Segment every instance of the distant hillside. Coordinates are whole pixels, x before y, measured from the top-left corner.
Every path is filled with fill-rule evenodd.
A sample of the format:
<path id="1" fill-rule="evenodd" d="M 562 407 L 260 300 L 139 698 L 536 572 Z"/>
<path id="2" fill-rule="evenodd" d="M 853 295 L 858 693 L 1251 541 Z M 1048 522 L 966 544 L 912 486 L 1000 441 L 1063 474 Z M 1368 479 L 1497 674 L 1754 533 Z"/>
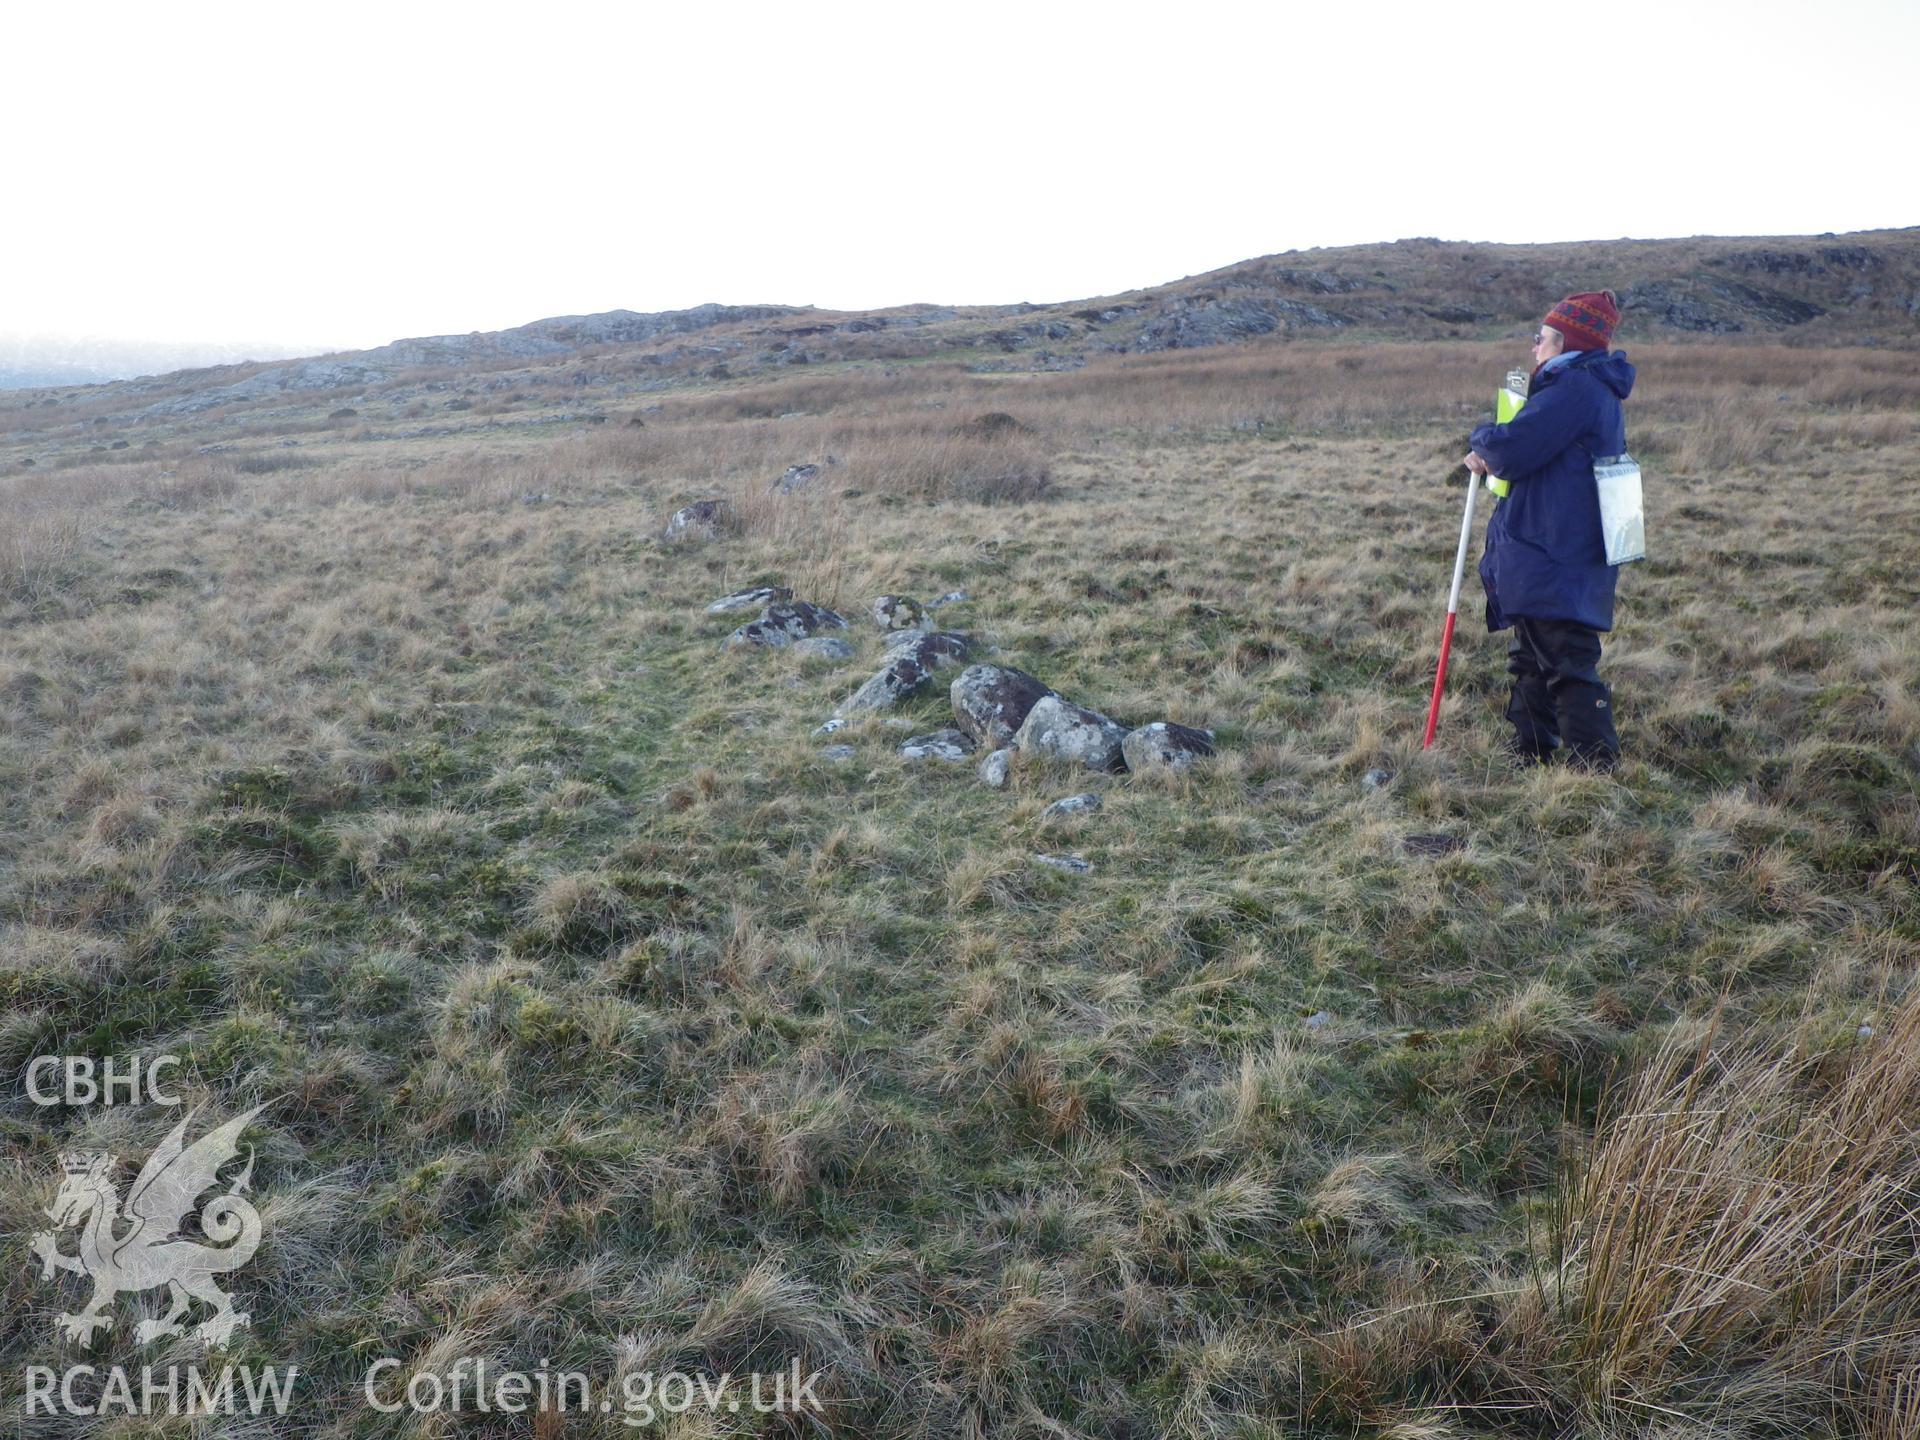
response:
<path id="1" fill-rule="evenodd" d="M 403 339 L 375 349 L 279 363 L 252 362 L 119 382 L 87 394 L 90 407 L 156 420 L 232 405 L 253 409 L 329 393 L 347 399 L 441 384 L 461 373 L 527 371 L 526 383 L 655 390 L 693 381 L 727 380 L 792 365 L 957 360 L 979 369 L 1068 369 L 1099 353 L 1139 353 L 1232 344 L 1265 337 L 1373 341 L 1524 334 L 1559 296 L 1577 289 L 1614 288 L 1626 307 L 1620 341 L 1693 335 L 1823 345 L 1920 346 L 1920 227 L 1837 236 L 1603 241 L 1542 245 L 1499 245 L 1426 239 L 1279 254 L 1125 294 L 1056 303 L 966 307 L 915 305 L 864 313 L 774 305 L 711 305 L 651 315 L 625 311 L 544 319 L 504 331 Z M 504 374 L 487 389 L 519 384 Z"/>
<path id="2" fill-rule="evenodd" d="M 272 361 L 307 354 L 298 347 L 256 343 L 138 342 L 99 337 L 17 335 L 0 335 L 0 390 L 97 384 L 130 377 L 180 371 L 185 368 L 248 360 Z"/>

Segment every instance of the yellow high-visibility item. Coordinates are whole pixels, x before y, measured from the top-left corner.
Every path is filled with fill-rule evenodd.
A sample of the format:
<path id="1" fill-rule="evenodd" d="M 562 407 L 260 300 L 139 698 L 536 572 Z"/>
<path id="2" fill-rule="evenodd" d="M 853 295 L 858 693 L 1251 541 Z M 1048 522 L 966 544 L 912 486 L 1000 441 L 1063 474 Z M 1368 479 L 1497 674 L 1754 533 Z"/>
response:
<path id="1" fill-rule="evenodd" d="M 1505 383 L 1496 393 L 1496 423 L 1507 424 L 1518 414 L 1526 401 L 1529 383 L 1528 371 L 1514 370 L 1507 375 Z M 1509 482 L 1489 474 L 1486 478 L 1486 488 L 1497 497 L 1505 498 L 1510 492 Z"/>

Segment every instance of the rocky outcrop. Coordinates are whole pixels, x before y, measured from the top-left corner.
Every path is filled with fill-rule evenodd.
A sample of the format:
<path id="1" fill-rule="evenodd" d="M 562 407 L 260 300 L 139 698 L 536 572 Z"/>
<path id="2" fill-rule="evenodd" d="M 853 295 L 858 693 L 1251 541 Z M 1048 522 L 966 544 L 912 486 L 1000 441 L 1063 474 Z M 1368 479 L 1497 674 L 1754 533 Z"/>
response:
<path id="1" fill-rule="evenodd" d="M 1032 675 L 1009 667 L 990 665 L 968 666 L 953 682 L 949 693 L 958 727 L 983 745 L 994 749 L 1010 747 L 1035 704 L 1055 692 Z"/>
<path id="2" fill-rule="evenodd" d="M 1026 753 L 1085 766 L 1096 771 L 1116 771 L 1124 768 L 1122 746 L 1128 728 L 1098 712 L 1066 700 L 1054 693 L 1035 701 L 1013 739 L 1015 748 Z"/>
<path id="3" fill-rule="evenodd" d="M 1121 744 L 1124 759 L 1129 772 L 1143 773 L 1149 770 L 1186 770 L 1198 759 L 1215 755 L 1212 732 L 1160 720 L 1126 732 Z"/>

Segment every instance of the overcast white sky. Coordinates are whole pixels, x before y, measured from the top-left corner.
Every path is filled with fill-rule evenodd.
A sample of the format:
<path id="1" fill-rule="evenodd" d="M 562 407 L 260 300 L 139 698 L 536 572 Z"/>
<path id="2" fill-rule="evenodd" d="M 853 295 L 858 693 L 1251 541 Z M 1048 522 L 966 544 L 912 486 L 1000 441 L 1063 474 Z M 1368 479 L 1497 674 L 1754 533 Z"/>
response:
<path id="1" fill-rule="evenodd" d="M 548 315 L 724 302 L 810 303 L 837 308 L 1079 298 L 1161 282 L 1269 252 L 1424 235 L 1492 241 L 1842 231 L 1920 223 L 1913 148 L 1920 131 L 1920 0 L 1836 0 L 1815 4 L 1265 3 L 947 3 L 623 4 L 147 4 L 11 8 L 0 113 L 8 150 L 0 244 L 0 331 L 365 347 L 402 336 L 501 328 Z"/>

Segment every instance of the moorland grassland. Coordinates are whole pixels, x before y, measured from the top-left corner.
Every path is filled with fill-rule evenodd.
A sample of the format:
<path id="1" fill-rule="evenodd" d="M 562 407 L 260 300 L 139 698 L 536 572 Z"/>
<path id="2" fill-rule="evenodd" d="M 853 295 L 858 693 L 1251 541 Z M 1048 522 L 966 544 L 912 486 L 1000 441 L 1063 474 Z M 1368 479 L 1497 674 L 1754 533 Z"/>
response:
<path id="1" fill-rule="evenodd" d="M 538 401 L 494 394 L 449 434 L 407 436 L 404 413 L 326 397 L 258 419 L 215 411 L 147 438 L 106 411 L 56 460 L 17 405 L 0 471 L 0 1212 L 0 1391 L 15 1405 L 23 1366 L 65 1363 L 52 1316 L 79 1303 L 81 1280 L 43 1281 L 28 1249 L 71 1147 L 144 1155 L 174 1117 L 119 1107 L 51 1117 L 20 1100 L 19 1072 L 37 1054 L 178 1053 L 180 1092 L 224 1116 L 272 1099 L 253 1136 L 266 1243 L 234 1284 L 253 1318 L 228 1355 L 302 1367 L 301 1434 L 625 1433 L 618 1416 L 381 1416 L 359 1399 L 370 1357 L 441 1370 L 462 1354 L 597 1372 L 824 1368 L 821 1418 L 688 1415 L 666 1433 L 886 1436 L 1914 1435 L 1920 1427 L 1920 914 L 1920 380 L 1907 353 L 1634 341 L 1629 437 L 1647 466 L 1653 559 L 1627 572 L 1607 657 L 1627 759 L 1617 778 L 1510 769 L 1499 756 L 1504 651 L 1469 598 L 1437 748 L 1417 746 L 1461 502 L 1463 442 L 1516 349 L 1488 343 L 1286 344 L 1101 360 L 1062 374 L 973 374 L 958 363 L 842 368 L 609 401 L 605 423 L 540 423 Z M 903 732 L 947 723 L 945 687 L 840 732 L 856 758 L 832 764 L 811 731 L 881 660 L 869 600 L 963 589 L 941 621 L 1102 712 L 1213 727 L 1220 756 L 1166 780 L 1016 764 L 1006 790 L 895 754 Z M 766 581 L 851 615 L 860 658 L 840 667 L 724 650 L 709 600 Z M 133 1300 L 90 1358 L 136 1366 L 200 1353 L 192 1336 L 140 1351 L 131 1322 L 165 1303 Z M 658 538 L 676 505 L 730 495 L 739 533 L 681 548 Z M 99 1435 L 215 1433 L 157 1418 L 94 1424 Z M 768 493 L 789 463 L 836 460 L 798 494 Z M 1091 788 L 1098 814 L 1043 820 L 1049 801 Z M 1413 832 L 1464 840 L 1436 858 L 1403 849 Z M 1083 855 L 1083 876 L 1036 865 L 1035 851 Z"/>

